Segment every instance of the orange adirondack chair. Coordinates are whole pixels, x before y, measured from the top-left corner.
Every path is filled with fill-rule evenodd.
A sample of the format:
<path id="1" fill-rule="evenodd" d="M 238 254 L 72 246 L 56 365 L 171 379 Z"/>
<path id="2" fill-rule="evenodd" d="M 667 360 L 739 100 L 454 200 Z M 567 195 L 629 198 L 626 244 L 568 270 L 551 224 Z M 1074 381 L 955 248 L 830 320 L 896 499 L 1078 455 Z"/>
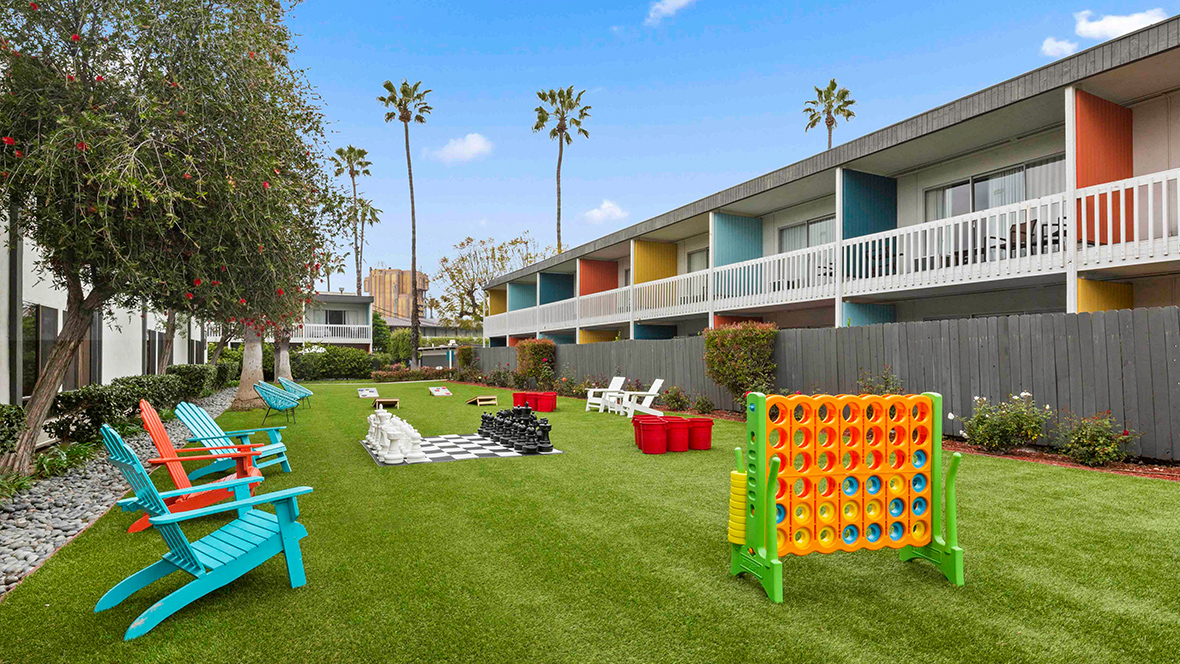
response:
<path id="1" fill-rule="evenodd" d="M 218 488 L 218 484 L 231 480 L 254 476 L 261 477 L 261 471 L 253 465 L 252 459 L 260 453 L 253 450 L 258 444 L 237 444 L 216 449 L 227 449 L 225 453 L 210 453 L 210 448 L 203 447 L 175 449 L 156 411 L 145 399 L 138 402 L 143 423 L 160 456 L 149 460 L 150 465 L 164 465 L 177 490 L 190 489 L 192 485 L 183 467 L 183 462 L 195 460 L 205 461 L 221 459 L 235 459 L 237 473 L 199 487 L 209 487 L 207 491 L 186 494 L 164 499 L 170 513 L 193 510 L 215 504 L 227 499 L 235 499 L 232 490 L 227 488 Z M 150 514 L 145 514 L 128 529 L 129 534 L 150 528 Z M 250 494 L 254 495 L 255 485 L 250 485 Z"/>

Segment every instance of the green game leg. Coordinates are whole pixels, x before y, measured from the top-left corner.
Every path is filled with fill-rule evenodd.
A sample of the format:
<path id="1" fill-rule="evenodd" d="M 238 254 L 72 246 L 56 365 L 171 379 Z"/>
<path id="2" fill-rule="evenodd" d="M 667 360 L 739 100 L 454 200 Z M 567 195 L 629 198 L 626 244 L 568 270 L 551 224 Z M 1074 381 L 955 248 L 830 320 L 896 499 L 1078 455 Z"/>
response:
<path id="1" fill-rule="evenodd" d="M 940 524 L 935 524 L 934 532 L 931 543 L 922 547 L 907 546 L 900 550 L 899 555 L 900 560 L 907 561 L 918 558 L 927 560 L 934 564 L 945 577 L 956 585 L 961 586 L 965 584 L 963 550 L 958 546 L 957 527 L 956 480 L 958 470 L 962 457 L 960 453 L 955 453 L 952 457 L 945 488 L 946 504 L 946 539 L 942 539 Z"/>

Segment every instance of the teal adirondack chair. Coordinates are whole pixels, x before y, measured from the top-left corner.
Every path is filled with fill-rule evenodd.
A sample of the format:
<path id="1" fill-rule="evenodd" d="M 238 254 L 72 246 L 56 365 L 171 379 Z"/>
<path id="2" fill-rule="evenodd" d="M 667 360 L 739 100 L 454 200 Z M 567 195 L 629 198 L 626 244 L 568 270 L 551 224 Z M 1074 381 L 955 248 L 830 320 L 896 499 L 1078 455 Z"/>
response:
<path id="1" fill-rule="evenodd" d="M 250 436 L 257 433 L 266 433 L 271 443 L 254 449 L 260 453 L 255 459 L 253 465 L 260 469 L 279 463 L 285 472 L 292 472 L 286 453 L 286 446 L 282 442 L 281 432 L 285 427 L 268 427 L 244 430 L 224 431 L 206 411 L 190 403 L 182 402 L 175 407 L 176 415 L 194 435 L 188 442 L 199 442 L 207 448 L 222 449 L 239 444 L 248 444 Z M 233 459 L 222 459 L 193 470 L 187 474 L 191 482 L 214 473 L 229 473 L 237 470 Z M 236 444 L 230 439 L 237 439 Z"/>
<path id="2" fill-rule="evenodd" d="M 264 415 L 263 424 L 272 411 L 282 412 L 294 423 L 295 411 L 299 404 L 299 400 L 293 395 L 281 389 L 264 382 L 258 382 L 253 387 L 256 392 L 267 406 L 267 411 Z"/>
<path id="3" fill-rule="evenodd" d="M 299 542 L 308 532 L 298 521 L 297 497 L 313 491 L 306 486 L 250 497 L 248 486 L 261 481 L 261 477 L 249 477 L 222 483 L 224 487 L 233 486 L 240 498 L 235 501 L 184 512 L 170 513 L 164 499 L 188 491 L 202 491 L 205 486 L 160 493 L 153 484 L 137 456 L 110 426 L 103 424 L 101 430 L 111 463 L 117 467 L 134 490 L 135 497 L 117 501 L 124 510 L 143 511 L 150 515 L 150 523 L 160 533 L 170 550 L 158 561 L 133 574 L 111 588 L 96 604 L 95 613 L 118 605 L 133 594 L 158 580 L 178 571 L 186 572 L 196 578 L 158 601 L 138 616 L 125 633 L 125 641 L 141 636 L 174 613 L 207 594 L 234 581 L 280 552 L 284 554 L 291 588 L 305 585 L 306 579 Z M 184 521 L 236 510 L 238 518 L 194 542 L 190 542 L 179 524 Z M 254 508 L 263 504 L 272 504 L 275 510 L 274 514 Z"/>
<path id="4" fill-rule="evenodd" d="M 277 377 L 277 380 L 287 393 L 294 396 L 310 408 L 310 399 L 315 393 L 308 389 L 291 380 L 281 377 Z"/>

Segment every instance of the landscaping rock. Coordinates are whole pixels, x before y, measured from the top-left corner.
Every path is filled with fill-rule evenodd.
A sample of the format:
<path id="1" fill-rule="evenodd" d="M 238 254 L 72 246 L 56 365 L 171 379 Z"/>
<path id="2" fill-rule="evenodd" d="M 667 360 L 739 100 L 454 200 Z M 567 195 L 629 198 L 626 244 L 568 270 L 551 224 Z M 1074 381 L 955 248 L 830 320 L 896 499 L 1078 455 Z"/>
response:
<path id="1" fill-rule="evenodd" d="M 20 580 L 114 505 L 130 488 L 115 467 L 108 463 L 104 454 L 100 453 L 86 464 L 72 469 L 65 474 L 35 482 L 30 488 L 15 495 L 6 503 L 0 503 L 0 598 L 15 587 Z M 194 402 L 217 418 L 232 402 L 237 388 L 229 388 Z M 126 442 L 144 462 L 157 456 L 155 448 L 145 431 L 125 438 Z M 164 424 L 174 446 L 183 447 L 189 432 L 178 419 Z"/>

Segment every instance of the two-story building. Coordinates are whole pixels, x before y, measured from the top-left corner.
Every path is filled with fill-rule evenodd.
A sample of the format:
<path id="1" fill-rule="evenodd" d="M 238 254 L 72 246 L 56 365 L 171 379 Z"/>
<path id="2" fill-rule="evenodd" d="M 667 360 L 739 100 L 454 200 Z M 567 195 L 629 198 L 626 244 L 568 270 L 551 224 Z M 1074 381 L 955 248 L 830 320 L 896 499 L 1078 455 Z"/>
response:
<path id="1" fill-rule="evenodd" d="M 654 217 L 489 282 L 485 334 L 492 346 L 514 345 L 521 338 L 546 337 L 561 343 L 589 343 L 619 339 L 656 339 L 695 334 L 710 325 L 743 320 L 775 321 L 782 328 L 841 326 L 1020 313 L 1075 312 L 1180 304 L 1180 18 L 1174 18 L 1094 47 L 767 174 Z"/>

